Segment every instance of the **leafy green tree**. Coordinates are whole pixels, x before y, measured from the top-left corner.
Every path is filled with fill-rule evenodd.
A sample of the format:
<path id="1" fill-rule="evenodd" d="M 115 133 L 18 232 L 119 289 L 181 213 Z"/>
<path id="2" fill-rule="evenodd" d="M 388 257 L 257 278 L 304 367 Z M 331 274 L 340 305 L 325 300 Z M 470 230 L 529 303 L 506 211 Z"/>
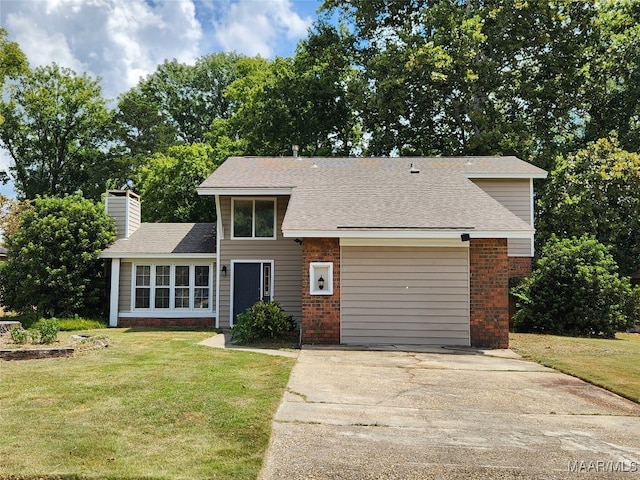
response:
<path id="1" fill-rule="evenodd" d="M 622 148 L 637 152 L 640 148 L 640 55 L 640 3 L 636 1 L 620 1 L 618 2 L 597 2 L 596 28 L 589 47 L 590 61 L 586 86 L 588 102 L 585 108 L 588 120 L 585 124 L 585 136 L 588 141 L 607 136 L 611 131 L 617 131 Z"/>
<path id="2" fill-rule="evenodd" d="M 632 287 L 628 278 L 619 275 L 617 265 L 607 247 L 598 242 L 595 238 L 586 236 L 560 240 L 554 235 L 543 248 L 541 256 L 531 277 L 513 290 L 520 302 L 521 308 L 514 317 L 514 327 L 519 331 L 565 335 L 614 337 L 616 331 L 632 326 L 640 313 L 640 290 Z"/>
<path id="3" fill-rule="evenodd" d="M 105 211 L 104 206 L 85 199 L 77 194 L 63 197 L 38 197 L 32 202 L 32 206 L 19 214 L 18 230 L 6 237 L 8 260 L 0 271 L 0 303 L 8 309 L 24 313 L 31 312 L 44 317 L 102 313 L 105 303 L 103 296 L 105 289 L 103 268 L 98 258 L 102 250 L 116 239 L 115 224 Z"/>
<path id="4" fill-rule="evenodd" d="M 588 71 L 590 41 L 596 30 L 594 2 L 576 2 L 572 0 L 556 0 L 551 2 L 416 0 L 371 1 L 367 0 L 326 0 L 322 6 L 329 13 L 342 13 L 341 17 L 349 19 L 354 38 L 354 64 L 362 74 L 366 88 L 358 108 L 369 140 L 368 153 L 382 155 L 394 154 L 516 154 L 546 167 L 548 158 L 570 138 L 585 107 L 584 85 Z"/>
<path id="5" fill-rule="evenodd" d="M 246 141 L 246 155 L 291 155 L 291 145 L 299 145 L 301 155 L 348 155 L 359 145 L 359 122 L 355 111 L 352 107 L 351 93 L 357 74 L 350 60 L 350 38 L 347 31 L 319 22 L 313 35 L 299 44 L 295 58 L 278 57 L 273 61 L 256 58 L 246 59 L 238 65 L 241 77 L 228 87 L 226 94 L 236 107 L 234 114 L 228 122 L 229 138 L 241 138 Z"/>
<path id="6" fill-rule="evenodd" d="M 215 169 L 218 165 L 215 159 L 213 150 L 208 144 L 194 144 L 192 145 L 178 145 L 169 148 L 166 154 L 158 153 L 147 159 L 137 173 L 136 186 L 141 195 L 143 220 L 147 222 L 211 222 L 215 220 L 215 206 L 211 197 L 200 197 L 197 193 L 197 188 Z"/>
<path id="7" fill-rule="evenodd" d="M 574 154 L 558 158 L 541 193 L 537 224 L 537 238 L 542 244 L 553 235 L 565 238 L 587 234 L 592 235 L 603 244 L 611 246 L 613 256 L 623 272 L 628 274 L 640 269 L 640 154 L 628 152 L 620 148 L 618 140 L 614 136 L 591 143 L 584 149 Z"/>
<path id="8" fill-rule="evenodd" d="M 27 67 L 27 59 L 17 43 L 8 40 L 8 33 L 4 28 L 0 28 L 0 89 L 4 84 L 6 80 L 15 78 L 26 71 Z M 4 121 L 0 114 L 0 124 Z"/>
<path id="9" fill-rule="evenodd" d="M 101 89 L 97 81 L 90 78 L 86 75 L 78 76 L 72 70 L 53 65 L 40 67 L 21 76 L 15 84 L 10 85 L 10 92 L 0 100 L 0 112 L 6 121 L 0 126 L 0 141 L 15 163 L 9 170 L 19 197 L 23 199 L 32 199 L 39 195 L 48 196 L 63 195 L 82 190 L 87 197 L 97 199 L 103 193 L 111 170 L 108 165 L 109 158 L 106 154 L 108 127 L 111 121 L 111 115 L 101 95 Z"/>
<path id="10" fill-rule="evenodd" d="M 132 155 L 165 152 L 168 146 L 180 143 L 202 143 L 214 120 L 230 118 L 233 108 L 232 102 L 225 96 L 225 90 L 239 75 L 236 64 L 245 57 L 234 53 L 213 53 L 197 60 L 194 65 L 181 64 L 175 60 L 165 62 L 158 66 L 157 70 L 119 98 L 118 117 L 124 141 Z"/>

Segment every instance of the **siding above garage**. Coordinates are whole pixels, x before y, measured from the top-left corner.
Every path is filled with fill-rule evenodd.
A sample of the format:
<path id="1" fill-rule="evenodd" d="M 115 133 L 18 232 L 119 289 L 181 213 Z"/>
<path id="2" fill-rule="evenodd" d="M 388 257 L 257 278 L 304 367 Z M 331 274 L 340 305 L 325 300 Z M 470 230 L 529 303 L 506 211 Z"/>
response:
<path id="1" fill-rule="evenodd" d="M 472 182 L 475 184 L 519 218 L 533 226 L 533 202 L 532 183 L 530 179 L 501 179 L 471 178 Z M 533 256 L 533 250 L 532 241 L 528 239 L 508 239 L 508 252 L 509 256 L 523 256 L 528 257 Z"/>

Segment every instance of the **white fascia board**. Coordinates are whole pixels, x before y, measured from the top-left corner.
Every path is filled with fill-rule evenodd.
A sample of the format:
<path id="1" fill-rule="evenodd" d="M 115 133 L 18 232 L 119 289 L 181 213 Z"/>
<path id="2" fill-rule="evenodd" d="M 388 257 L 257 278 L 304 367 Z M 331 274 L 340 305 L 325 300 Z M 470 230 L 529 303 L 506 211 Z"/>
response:
<path id="1" fill-rule="evenodd" d="M 160 254 L 148 253 L 132 253 L 104 252 L 100 254 L 99 258 L 105 259 L 109 258 L 130 259 L 205 259 L 217 261 L 217 253 L 164 253 Z"/>
<path id="2" fill-rule="evenodd" d="M 465 173 L 464 176 L 469 179 L 483 178 L 486 179 L 542 179 L 547 178 L 547 172 L 533 173 L 514 173 L 510 174 L 506 173 L 496 173 L 485 172 L 481 173 Z"/>
<path id="3" fill-rule="evenodd" d="M 453 231 L 439 230 L 362 230 L 354 229 L 352 230 L 338 230 L 316 231 L 294 230 L 282 230 L 283 237 L 288 238 L 354 238 L 359 239 L 363 238 L 382 239 L 459 239 L 461 234 L 468 233 L 471 238 L 501 238 L 528 239 L 533 238 L 534 230 L 512 231 L 477 231 L 472 229 L 466 230 L 462 229 Z"/>
<path id="4" fill-rule="evenodd" d="M 416 238 L 393 238 L 340 238 L 340 246 L 354 246 L 361 247 L 372 246 L 379 247 L 383 246 L 406 247 L 456 247 L 469 248 L 470 242 L 463 242 L 459 236 L 456 238 L 426 238 L 422 239 Z"/>
<path id="5" fill-rule="evenodd" d="M 239 187 L 235 188 L 216 188 L 202 187 L 197 189 L 197 193 L 204 196 L 209 195 L 222 195 L 245 196 L 262 196 L 267 195 L 271 196 L 278 195 L 291 195 L 293 188 L 291 187 L 279 187 L 269 188 L 265 187 L 247 188 L 243 188 Z"/>

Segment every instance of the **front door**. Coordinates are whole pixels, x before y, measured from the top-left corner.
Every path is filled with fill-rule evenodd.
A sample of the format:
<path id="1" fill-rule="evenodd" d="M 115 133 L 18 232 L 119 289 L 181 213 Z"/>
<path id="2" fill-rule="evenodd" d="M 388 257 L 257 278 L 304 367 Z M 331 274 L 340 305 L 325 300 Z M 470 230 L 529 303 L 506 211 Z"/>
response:
<path id="1" fill-rule="evenodd" d="M 238 314 L 243 312 L 261 299 L 268 301 L 271 297 L 271 262 L 237 262 L 233 264 L 233 323 L 235 323 Z"/>

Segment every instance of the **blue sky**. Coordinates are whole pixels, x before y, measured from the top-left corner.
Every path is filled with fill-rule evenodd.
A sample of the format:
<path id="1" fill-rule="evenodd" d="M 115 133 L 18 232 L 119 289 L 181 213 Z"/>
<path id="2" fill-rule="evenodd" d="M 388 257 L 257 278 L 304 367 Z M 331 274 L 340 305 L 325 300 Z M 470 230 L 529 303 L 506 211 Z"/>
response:
<path id="1" fill-rule="evenodd" d="M 258 55 L 269 58 L 293 55 L 298 41 L 306 36 L 308 29 L 316 18 L 322 0 L 0 0 L 0 25 L 8 31 L 10 39 L 17 42 L 25 53 L 32 67 L 54 63 L 100 78 L 105 98 L 114 99 L 121 93 L 136 85 L 139 79 L 151 73 L 166 59 L 175 59 L 180 62 L 191 63 L 200 56 L 219 51 L 234 51 L 251 56 Z M 0 168 L 5 168 L 9 160 L 5 152 L 0 152 Z M 0 193 L 14 195 L 10 186 L 0 186 Z"/>

